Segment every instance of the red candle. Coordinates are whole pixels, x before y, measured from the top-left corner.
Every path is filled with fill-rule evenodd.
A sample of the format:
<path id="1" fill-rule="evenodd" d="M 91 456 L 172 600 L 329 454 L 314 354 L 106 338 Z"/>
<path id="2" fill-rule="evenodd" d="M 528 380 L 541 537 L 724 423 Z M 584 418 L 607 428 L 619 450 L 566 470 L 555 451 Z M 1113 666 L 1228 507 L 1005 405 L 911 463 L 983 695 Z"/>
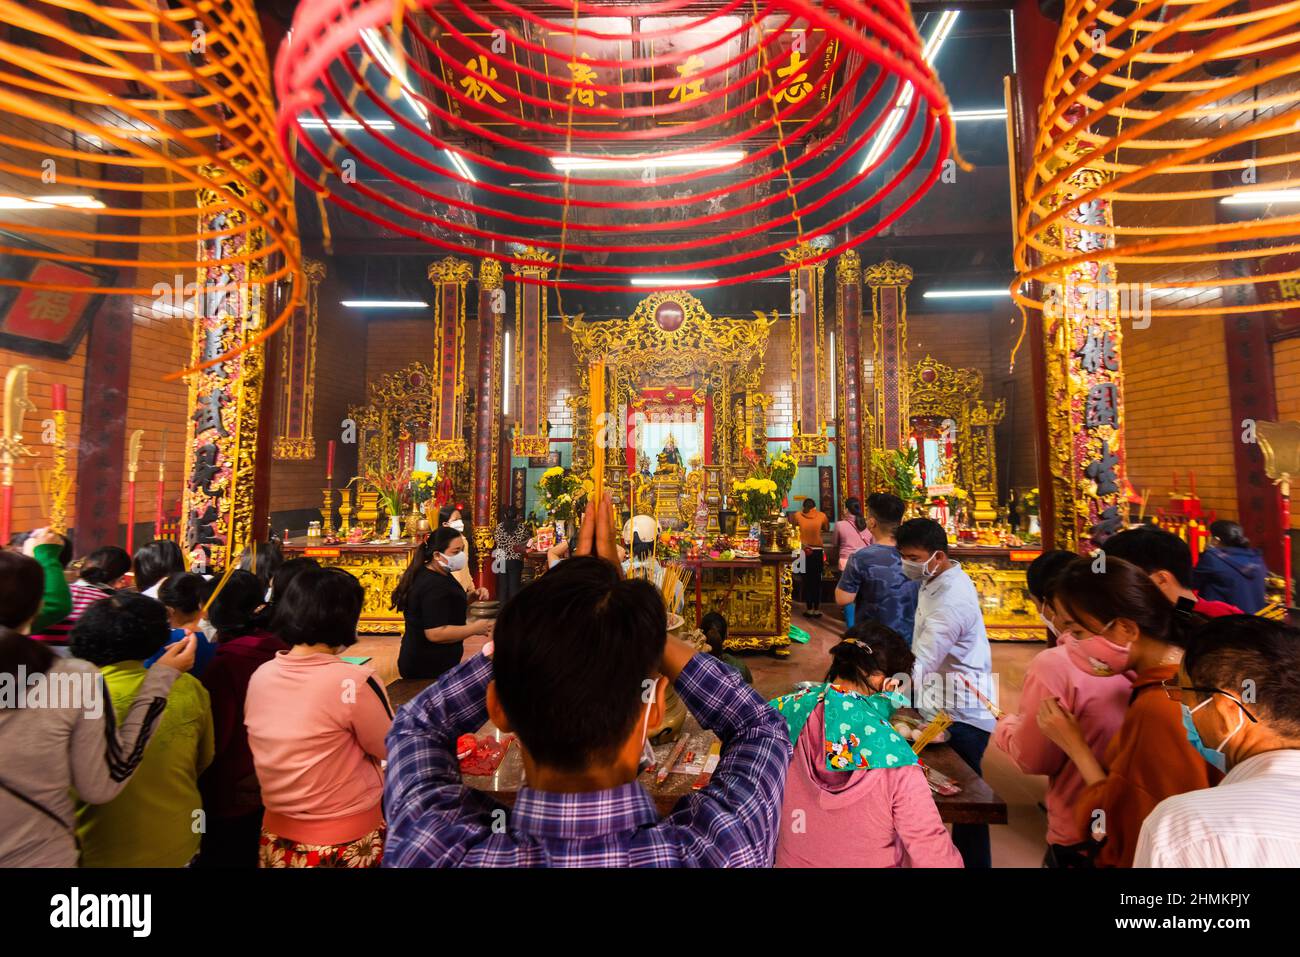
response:
<path id="1" fill-rule="evenodd" d="M 329 440 L 327 447 L 327 478 L 333 478 L 336 444 L 335 440 Z"/>
<path id="2" fill-rule="evenodd" d="M 67 411 L 67 385 L 57 383 L 52 385 L 52 394 L 51 399 L 53 411 Z"/>

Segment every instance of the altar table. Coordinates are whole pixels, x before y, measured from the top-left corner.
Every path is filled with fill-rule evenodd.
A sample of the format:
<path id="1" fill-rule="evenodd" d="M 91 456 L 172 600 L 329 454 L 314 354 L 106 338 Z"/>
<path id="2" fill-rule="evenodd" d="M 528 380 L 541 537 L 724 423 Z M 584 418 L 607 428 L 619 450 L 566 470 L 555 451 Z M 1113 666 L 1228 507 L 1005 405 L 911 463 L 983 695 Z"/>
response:
<path id="1" fill-rule="evenodd" d="M 782 552 L 772 554 L 764 553 L 753 559 L 686 559 L 681 562 L 691 570 L 697 627 L 705 614 L 715 611 L 721 613 L 728 621 L 728 636 L 724 646 L 727 651 L 772 651 L 777 657 L 789 657 L 789 632 L 792 598 L 792 553 Z"/>
<path id="2" fill-rule="evenodd" d="M 924 763 L 954 780 L 962 790 L 953 796 L 933 795 L 944 823 L 985 824 L 1007 824 L 1007 806 L 1004 800 L 947 745 L 930 744 L 922 753 Z M 512 742 L 496 772 L 489 776 L 464 776 L 464 782 L 508 807 L 513 805 L 517 793 L 524 782 L 524 769 L 517 742 Z M 670 814 L 680 799 L 690 795 L 696 775 L 671 773 L 663 783 L 656 783 L 656 771 L 646 771 L 637 778 L 651 796 L 661 816 Z M 705 749 L 716 737 L 710 732 L 703 731 L 692 715 L 688 715 L 682 732 L 699 740 L 703 736 Z M 657 760 L 666 760 L 675 742 L 654 747 Z M 489 721 L 478 731 L 479 735 L 499 735 L 495 726 Z"/>
<path id="3" fill-rule="evenodd" d="M 357 577 L 366 593 L 358 628 L 360 634 L 401 634 L 405 628 L 402 613 L 390 609 L 391 595 L 410 561 L 414 546 L 405 541 L 376 544 L 325 544 L 318 538 L 297 537 L 283 541 L 284 558 L 311 557 L 324 566 L 342 568 Z"/>
<path id="4" fill-rule="evenodd" d="M 950 557 L 959 562 L 972 581 L 980 597 L 986 630 L 989 640 L 1046 641 L 1047 632 L 1029 595 L 1026 576 L 1027 566 L 1042 553 L 1039 547 L 1016 548 L 958 545 L 949 550 Z"/>

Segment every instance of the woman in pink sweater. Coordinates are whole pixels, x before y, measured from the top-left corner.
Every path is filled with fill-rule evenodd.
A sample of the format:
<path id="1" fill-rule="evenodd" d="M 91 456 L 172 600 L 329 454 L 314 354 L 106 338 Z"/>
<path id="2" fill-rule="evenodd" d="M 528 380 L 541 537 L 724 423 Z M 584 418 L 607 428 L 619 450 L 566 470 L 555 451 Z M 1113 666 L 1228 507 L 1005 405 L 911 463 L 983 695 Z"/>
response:
<path id="1" fill-rule="evenodd" d="M 1088 867 L 1093 846 L 1075 814 L 1075 803 L 1085 786 L 1082 774 L 1061 748 L 1044 735 L 1036 720 L 1043 700 L 1056 699 L 1076 720 L 1098 761 L 1123 722 L 1133 686 L 1122 674 L 1099 678 L 1074 665 L 1065 646 L 1059 645 L 1042 650 L 1028 666 L 1017 713 L 1003 715 L 998 721 L 992 743 L 1006 753 L 1023 773 L 1048 776 L 1046 800 L 1048 849 L 1043 863 L 1049 867 Z M 1056 576 L 1080 556 L 1072 552 L 1048 551 L 1033 561 L 1026 572 L 1029 592 L 1051 634 L 1068 633 L 1075 623 L 1052 603 Z"/>
<path id="2" fill-rule="evenodd" d="M 265 810 L 260 845 L 261 867 L 377 867 L 381 863 L 384 835 L 381 761 L 386 757 L 385 738 L 393 717 L 388 699 L 373 670 L 339 660 L 338 654 L 353 643 L 365 593 L 355 577 L 336 567 L 302 570 L 278 600 L 272 629 L 290 648 L 260 666 L 248 683 L 244 720 Z"/>
<path id="3" fill-rule="evenodd" d="M 941 820 L 919 762 L 905 740 L 893 730 L 890 718 L 902 701 L 896 676 L 910 674 L 914 659 L 902 637 L 876 621 L 858 624 L 831 652 L 832 660 L 824 685 L 771 701 L 786 719 L 794 749 L 785 790 L 775 862 L 776 867 L 962 867 L 962 860 Z"/>

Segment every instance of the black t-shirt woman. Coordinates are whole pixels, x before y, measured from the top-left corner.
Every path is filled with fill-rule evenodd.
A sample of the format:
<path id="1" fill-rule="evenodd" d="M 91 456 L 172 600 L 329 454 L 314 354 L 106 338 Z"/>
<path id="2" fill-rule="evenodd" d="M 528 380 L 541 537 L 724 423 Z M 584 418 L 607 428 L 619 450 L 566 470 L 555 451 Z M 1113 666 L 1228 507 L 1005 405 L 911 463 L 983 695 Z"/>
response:
<path id="1" fill-rule="evenodd" d="M 490 633 L 492 623 L 489 619 L 466 624 L 468 602 L 466 592 L 453 576 L 467 561 L 466 540 L 454 527 L 439 527 L 413 554 L 412 561 L 392 595 L 392 607 L 403 613 L 405 624 L 398 661 L 398 670 L 402 678 L 436 678 L 458 664 L 463 653 L 463 643 L 466 638 Z"/>

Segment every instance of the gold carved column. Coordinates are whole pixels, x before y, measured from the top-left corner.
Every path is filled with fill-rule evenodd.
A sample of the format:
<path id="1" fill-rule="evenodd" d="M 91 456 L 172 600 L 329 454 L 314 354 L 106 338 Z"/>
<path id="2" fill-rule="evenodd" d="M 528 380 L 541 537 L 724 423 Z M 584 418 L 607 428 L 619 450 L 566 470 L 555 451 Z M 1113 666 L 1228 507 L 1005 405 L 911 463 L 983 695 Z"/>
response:
<path id="1" fill-rule="evenodd" d="M 914 276 L 910 267 L 889 260 L 867 267 L 864 277 L 872 296 L 872 330 L 873 336 L 872 369 L 873 392 L 871 416 L 873 449 L 892 450 L 906 447 L 910 430 L 909 419 L 906 301 L 906 291 Z"/>
<path id="2" fill-rule="evenodd" d="M 440 464 L 464 461 L 467 457 L 464 436 L 465 390 L 466 285 L 473 278 L 471 265 L 463 260 L 448 257 L 429 265 L 427 275 L 434 288 L 434 341 L 436 350 L 432 381 L 432 416 L 430 425 L 428 457 Z"/>
<path id="3" fill-rule="evenodd" d="M 1087 539 L 1093 526 L 1104 523 L 1122 528 L 1126 495 L 1121 354 L 1121 319 L 1132 303 L 1122 303 L 1113 265 L 1087 259 L 1056 271 L 1045 285 L 1043 311 L 1051 482 L 1055 514 L 1055 541 L 1044 545 L 1074 551 Z M 1113 245 L 1114 233 L 1090 230 L 1089 224 L 1114 227 L 1111 200 L 1099 197 L 1048 229 L 1048 238 L 1070 259 Z M 1086 165 L 1070 174 L 1055 191 L 1050 209 L 1069 203 L 1082 193 L 1094 191 L 1106 181 L 1106 172 Z M 1092 146 L 1077 138 L 1068 143 L 1050 174 L 1070 163 Z"/>
<path id="4" fill-rule="evenodd" d="M 549 277 L 551 263 L 555 261 L 550 253 L 528 246 L 519 256 L 535 262 L 529 265 L 512 264 L 512 271 L 523 280 L 518 283 L 516 302 L 515 380 L 520 390 L 513 454 L 517 456 L 545 456 L 550 449 L 546 411 L 547 358 L 547 287 L 539 283 Z"/>
<path id="5" fill-rule="evenodd" d="M 272 458 L 279 460 L 313 460 L 316 455 L 314 436 L 314 396 L 316 365 L 319 287 L 326 275 L 324 262 L 304 257 L 303 264 L 307 287 L 305 300 L 289 319 L 281 332 L 280 373 L 281 388 L 277 435 L 272 448 Z"/>
<path id="6" fill-rule="evenodd" d="M 186 480 L 183 503 L 185 549 L 193 567 L 224 568 L 254 540 L 253 499 L 259 415 L 264 379 L 264 345 L 258 344 L 230 359 L 208 367 L 189 377 L 190 426 L 186 448 Z M 265 240 L 264 229 L 247 225 L 247 214 L 224 198 L 228 192 L 250 202 L 246 184 L 235 181 L 197 191 L 197 202 L 205 233 L 216 237 L 206 242 L 200 252 L 204 260 L 227 260 L 227 265 L 200 268 L 198 277 L 203 304 L 193 326 L 191 364 L 196 366 L 242 346 L 262 330 L 267 320 L 262 281 L 265 274 L 259 254 Z M 211 179 L 222 178 L 224 170 L 209 166 L 202 171 Z"/>
<path id="7" fill-rule="evenodd" d="M 825 261 L 811 262 L 819 251 L 809 243 L 802 242 L 782 255 L 790 266 L 791 318 L 791 358 L 793 425 L 791 452 L 796 457 L 825 454 L 828 450 L 828 439 L 825 424 L 827 416 L 828 380 L 825 352 L 824 287 Z"/>
<path id="8" fill-rule="evenodd" d="M 501 426 L 503 342 L 506 297 L 502 266 L 498 260 L 485 259 L 481 262 L 478 281 L 478 316 L 479 330 L 476 378 L 476 414 L 474 424 L 474 451 L 472 524 L 479 564 L 479 583 L 484 584 L 483 561 L 493 547 L 493 535 L 498 509 L 497 495 L 498 483 L 497 468 Z"/>
<path id="9" fill-rule="evenodd" d="M 839 478 L 840 501 L 853 497 L 863 502 L 866 488 L 865 451 L 868 446 L 861 396 L 863 371 L 862 353 L 863 333 L 861 290 L 861 262 L 856 250 L 848 250 L 839 259 L 836 266 L 837 311 L 836 322 L 836 353 L 834 360 L 837 364 L 836 389 L 836 461 Z"/>

